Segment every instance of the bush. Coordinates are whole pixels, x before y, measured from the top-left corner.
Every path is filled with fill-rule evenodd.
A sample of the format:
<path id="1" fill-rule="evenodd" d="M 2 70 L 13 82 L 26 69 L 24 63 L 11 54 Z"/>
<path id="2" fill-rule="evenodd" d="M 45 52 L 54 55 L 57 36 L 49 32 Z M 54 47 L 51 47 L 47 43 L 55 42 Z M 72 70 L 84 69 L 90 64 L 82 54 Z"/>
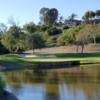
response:
<path id="1" fill-rule="evenodd" d="M 49 28 L 48 27 L 47 25 L 42 25 L 40 29 L 42 30 L 40 31 L 45 31 Z"/>
<path id="2" fill-rule="evenodd" d="M 74 43 L 75 39 L 75 35 L 72 33 L 67 32 L 69 31 L 65 31 L 57 40 L 57 44 L 60 45 L 66 45 Z"/>
<path id="3" fill-rule="evenodd" d="M 47 31 L 49 35 L 56 35 L 62 32 L 61 29 L 57 29 L 54 25 L 53 27 L 50 27 Z"/>
<path id="4" fill-rule="evenodd" d="M 50 37 L 49 37 L 46 43 L 46 45 L 50 47 L 58 45 L 57 44 L 57 40 L 58 36 L 52 36 Z"/>
<path id="5" fill-rule="evenodd" d="M 0 54 L 5 54 L 9 53 L 9 52 L 0 42 Z"/>

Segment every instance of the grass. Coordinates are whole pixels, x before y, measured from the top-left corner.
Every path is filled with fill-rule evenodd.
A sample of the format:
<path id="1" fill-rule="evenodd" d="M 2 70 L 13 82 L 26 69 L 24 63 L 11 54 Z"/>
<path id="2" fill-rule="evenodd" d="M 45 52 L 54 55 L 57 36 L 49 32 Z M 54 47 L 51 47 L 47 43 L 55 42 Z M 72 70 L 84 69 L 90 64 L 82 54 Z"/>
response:
<path id="1" fill-rule="evenodd" d="M 84 54 L 78 53 L 66 53 L 62 54 L 64 53 L 58 54 L 54 54 L 58 57 L 65 58 L 80 58 L 93 57 L 100 57 L 100 52 L 91 52 L 89 53 L 82 53 Z"/>
<path id="2" fill-rule="evenodd" d="M 23 68 L 27 65 L 27 61 L 26 63 L 22 58 L 20 58 L 15 55 L 9 55 L 11 54 L 7 55 L 1 55 L 0 58 L 0 65 L 5 66 L 9 68 L 9 67 L 12 68 L 10 67 L 19 68 L 17 67 L 21 68 L 19 67 Z"/>
<path id="3" fill-rule="evenodd" d="M 100 52 L 95 52 L 93 53 L 86 53 L 82 54 L 78 53 L 72 53 L 58 54 L 53 54 L 58 58 L 46 58 L 42 57 L 44 58 L 39 57 L 35 58 L 22 58 L 15 55 L 7 54 L 9 55 L 1 55 L 0 58 L 0 65 L 12 66 L 19 67 L 17 66 L 21 67 L 20 66 L 24 67 L 28 65 L 29 62 L 54 62 L 69 61 L 80 61 L 81 64 L 96 63 L 100 63 Z M 40 54 L 44 56 L 46 55 L 44 54 Z"/>
<path id="4" fill-rule="evenodd" d="M 93 53 L 83 53 L 85 54 L 77 53 L 67 53 L 57 54 L 53 54 L 58 58 L 27 58 L 26 61 L 32 61 L 30 62 L 34 61 L 32 62 L 36 61 L 37 63 L 37 61 L 44 62 L 51 62 L 64 61 L 71 61 L 75 60 L 73 61 L 78 60 L 82 63 L 95 63 L 93 62 L 97 63 L 95 62 L 100 62 L 100 52 L 95 52 Z M 43 54 L 46 55 L 48 54 Z"/>

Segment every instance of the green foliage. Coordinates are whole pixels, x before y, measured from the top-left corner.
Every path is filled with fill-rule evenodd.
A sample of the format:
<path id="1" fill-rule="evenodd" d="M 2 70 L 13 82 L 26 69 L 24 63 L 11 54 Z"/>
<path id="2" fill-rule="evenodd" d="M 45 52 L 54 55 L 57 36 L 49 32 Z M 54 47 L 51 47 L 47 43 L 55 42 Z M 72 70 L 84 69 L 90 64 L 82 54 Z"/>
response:
<path id="1" fill-rule="evenodd" d="M 0 42 L 0 54 L 5 54 L 9 53 L 9 52 Z"/>
<path id="2" fill-rule="evenodd" d="M 63 30 L 63 32 L 59 37 L 57 41 L 58 45 L 63 45 L 74 44 L 76 39 L 76 36 L 80 30 L 83 26 L 84 25 L 79 26 L 81 25 L 75 27 L 65 30 Z"/>
<path id="3" fill-rule="evenodd" d="M 61 33 L 61 30 L 56 28 L 56 26 L 51 26 L 53 27 L 50 27 L 47 31 L 49 35 L 55 35 Z"/>
<path id="4" fill-rule="evenodd" d="M 30 34 L 34 33 L 37 29 L 35 24 L 33 22 L 29 22 L 31 23 L 28 23 L 24 25 L 23 24 L 23 28 L 26 33 L 30 33 Z"/>
<path id="5" fill-rule="evenodd" d="M 40 35 L 42 34 L 40 34 L 36 32 L 37 33 L 35 33 L 30 36 L 29 37 L 29 42 L 28 40 L 29 44 L 28 42 L 30 49 L 34 49 L 32 50 L 36 49 L 39 49 L 43 47 L 45 47 L 45 43 L 42 36 Z"/>
<path id="6" fill-rule="evenodd" d="M 80 38 L 78 37 L 85 38 L 85 44 L 86 42 L 89 43 L 87 42 L 92 43 L 96 43 L 96 38 L 99 37 L 99 29 L 98 25 L 94 24 L 96 25 L 88 24 L 84 26 L 80 31 L 78 36 L 76 37 Z"/>
<path id="7" fill-rule="evenodd" d="M 95 13 L 92 11 L 87 11 L 84 15 L 85 20 L 86 19 L 90 19 L 95 17 Z"/>
<path id="8" fill-rule="evenodd" d="M 95 43 L 100 43 L 100 10 L 96 10 L 95 12 L 91 11 L 87 11 L 83 16 L 84 20 L 80 25 L 77 25 L 71 28 L 66 25 L 66 21 L 69 21 L 67 20 L 64 21 L 64 20 L 62 16 L 60 17 L 57 15 L 59 15 L 59 11 L 55 8 L 50 8 L 52 9 L 46 8 L 41 8 L 40 12 L 41 24 L 39 24 L 37 25 L 32 22 L 26 23 L 28 24 L 23 25 L 23 28 L 19 27 L 11 18 L 11 25 L 8 29 L 5 24 L 0 24 L 0 54 L 4 53 L 8 53 L 8 51 L 12 53 L 20 53 L 24 51 L 25 50 L 41 48 L 47 46 L 67 45 L 71 45 L 75 44 L 80 45 L 92 43 L 97 44 Z M 76 14 L 72 14 L 69 18 L 70 23 L 76 16 Z M 58 16 L 59 17 L 59 21 L 58 18 Z M 86 21 L 87 23 L 84 22 Z"/>
<path id="9" fill-rule="evenodd" d="M 41 28 L 41 31 L 45 32 L 48 28 L 48 26 L 47 25 L 43 25 L 39 28 Z"/>
<path id="10" fill-rule="evenodd" d="M 95 14 L 97 18 L 100 18 L 100 10 L 96 10 Z"/>
<path id="11" fill-rule="evenodd" d="M 2 37 L 1 41 L 4 46 L 11 52 L 15 52 L 15 53 L 23 51 L 25 48 L 25 43 L 24 45 L 25 41 L 25 35 L 18 26 L 11 26 L 8 31 L 3 34 Z"/>
<path id="12" fill-rule="evenodd" d="M 40 9 L 40 19 L 43 25 L 44 24 L 50 26 L 51 26 L 55 23 L 58 18 L 58 10 L 55 8 L 48 9 L 50 8 L 44 8 L 44 7 Z"/>
<path id="13" fill-rule="evenodd" d="M 51 36 L 47 39 L 46 44 L 47 46 L 52 47 L 57 45 L 57 41 L 58 35 L 54 36 Z"/>
<path id="14" fill-rule="evenodd" d="M 73 13 L 68 17 L 70 21 L 74 20 L 77 15 Z"/>

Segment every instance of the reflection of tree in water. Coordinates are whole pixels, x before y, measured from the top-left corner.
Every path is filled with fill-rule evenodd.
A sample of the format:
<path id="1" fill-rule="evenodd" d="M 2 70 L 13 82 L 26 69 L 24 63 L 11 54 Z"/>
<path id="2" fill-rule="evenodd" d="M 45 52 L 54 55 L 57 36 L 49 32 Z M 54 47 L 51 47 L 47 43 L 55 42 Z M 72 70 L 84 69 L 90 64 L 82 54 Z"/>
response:
<path id="1" fill-rule="evenodd" d="M 8 92 L 8 91 L 5 90 L 6 85 L 4 80 L 0 77 L 0 100 L 18 100 L 13 94 Z"/>
<path id="2" fill-rule="evenodd" d="M 0 95 L 3 95 L 5 86 L 6 86 L 5 82 L 3 81 L 1 77 L 0 78 Z"/>
<path id="3" fill-rule="evenodd" d="M 21 87 L 22 86 L 21 81 L 21 76 L 20 71 L 16 72 L 18 71 L 14 71 L 10 72 L 5 72 L 4 75 L 6 83 L 10 84 L 11 85 L 15 88 Z"/>
<path id="4" fill-rule="evenodd" d="M 5 77 L 5 80 L 9 87 L 10 84 L 10 87 L 11 85 L 10 90 L 16 94 L 17 95 L 21 95 L 19 94 L 23 93 L 23 86 L 28 85 L 33 85 L 35 83 L 39 83 L 43 82 L 43 78 L 44 72 L 37 70 L 39 71 L 33 70 L 27 70 L 21 71 L 23 70 L 17 70 L 19 71 L 6 72 L 2 75 Z"/>
<path id="5" fill-rule="evenodd" d="M 20 71 L 19 69 L 19 71 L 5 72 L 4 75 L 6 78 L 6 82 L 16 88 L 21 87 L 24 85 L 22 84 L 27 84 L 40 83 L 44 81 L 44 78 L 46 75 L 45 71 L 37 70 L 27 70 L 21 71 L 23 70 Z"/>
<path id="6" fill-rule="evenodd" d="M 33 72 L 35 81 L 37 82 L 41 82 L 39 83 L 44 82 L 44 78 L 46 77 L 47 72 L 44 70 L 34 69 Z"/>
<path id="7" fill-rule="evenodd" d="M 99 86 L 100 80 L 100 74 L 99 70 L 93 69 L 93 71 L 92 71 L 89 69 L 88 68 L 85 72 L 85 69 L 82 69 L 80 73 L 79 70 L 77 74 L 77 72 L 72 73 L 74 72 L 58 71 L 60 72 L 54 71 L 54 72 L 49 70 L 49 71 L 40 70 L 34 69 L 36 70 L 30 70 L 18 71 L 6 72 L 3 74 L 5 78 L 7 83 L 11 85 L 15 90 L 19 91 L 20 90 L 21 92 L 21 87 L 24 85 L 31 84 L 33 85 L 35 83 L 44 83 L 45 85 L 45 91 L 46 95 L 45 96 L 45 100 L 60 100 L 59 93 L 60 89 L 59 91 L 59 81 L 64 82 L 66 84 L 68 91 L 68 93 L 74 97 L 78 97 L 79 95 L 79 91 L 81 91 L 84 96 L 85 96 L 87 100 L 99 100 L 100 96 L 100 90 Z M 63 91 L 64 90 L 60 91 L 63 92 Z M 13 89 L 12 91 L 14 91 Z"/>
<path id="8" fill-rule="evenodd" d="M 6 82 L 12 86 L 12 88 L 13 86 L 12 91 L 14 91 L 14 93 L 18 94 L 18 91 L 21 91 L 22 86 L 25 84 L 25 85 L 28 84 L 40 83 L 44 82 L 43 83 L 45 82 L 46 96 L 46 100 L 59 100 L 59 96 L 58 98 L 59 92 L 58 81 L 58 77 L 56 73 L 53 73 L 42 70 L 40 70 L 34 69 L 36 70 L 32 70 L 16 71 L 8 72 L 4 73 L 4 75 L 6 78 Z"/>
<path id="9" fill-rule="evenodd" d="M 48 73 L 46 77 L 45 84 L 45 88 L 46 92 L 45 90 L 46 94 L 45 100 L 59 100 L 59 91 L 58 78 L 57 73 Z"/>
<path id="10" fill-rule="evenodd" d="M 63 73 L 61 77 L 66 83 L 66 87 L 67 86 L 69 91 L 71 91 L 71 93 L 74 97 L 78 96 L 80 94 L 77 95 L 77 92 L 81 91 L 84 95 L 86 98 L 86 100 L 99 100 L 100 96 L 100 73 L 98 71 L 94 70 L 94 72 L 85 72 L 81 73 L 83 72 L 79 73 L 80 72 L 76 73 Z"/>

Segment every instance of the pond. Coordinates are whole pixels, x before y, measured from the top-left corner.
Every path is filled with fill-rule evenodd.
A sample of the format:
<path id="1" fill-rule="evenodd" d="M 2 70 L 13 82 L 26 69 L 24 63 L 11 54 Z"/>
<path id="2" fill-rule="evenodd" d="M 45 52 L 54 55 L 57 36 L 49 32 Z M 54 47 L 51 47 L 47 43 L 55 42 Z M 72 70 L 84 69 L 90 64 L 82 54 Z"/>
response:
<path id="1" fill-rule="evenodd" d="M 40 70 L 34 69 L 36 70 L 25 70 L 11 71 L 1 72 L 0 75 L 2 78 L 6 83 L 6 87 L 5 89 L 16 96 L 18 99 L 19 100 L 99 100 L 100 98 L 100 65 L 84 65 L 86 66 L 81 66 L 65 69 L 56 69 Z"/>

